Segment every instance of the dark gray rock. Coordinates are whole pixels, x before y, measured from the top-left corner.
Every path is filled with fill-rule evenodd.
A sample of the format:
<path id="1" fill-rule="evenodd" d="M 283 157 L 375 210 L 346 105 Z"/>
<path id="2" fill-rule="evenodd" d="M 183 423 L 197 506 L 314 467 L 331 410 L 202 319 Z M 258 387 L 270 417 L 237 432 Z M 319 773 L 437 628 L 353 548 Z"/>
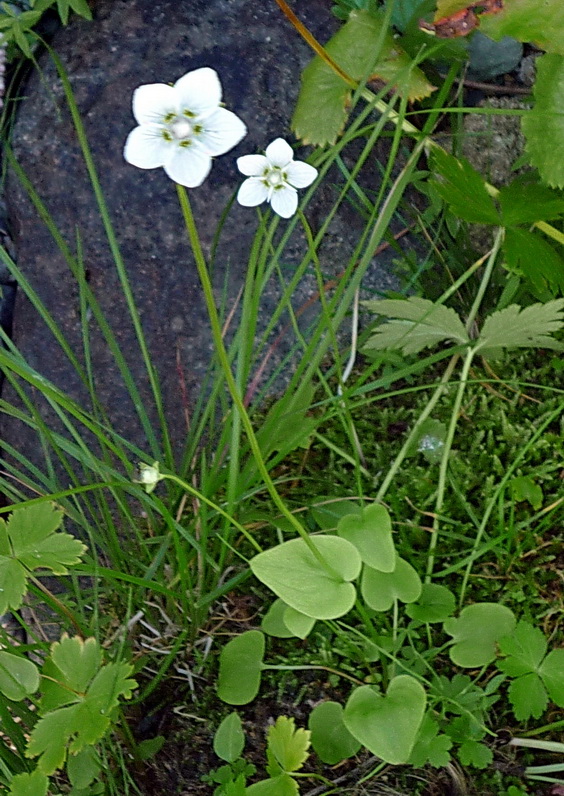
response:
<path id="1" fill-rule="evenodd" d="M 210 360 L 211 339 L 197 275 L 183 225 L 174 185 L 161 169 L 143 172 L 123 162 L 123 142 L 135 124 L 131 111 L 132 92 L 139 84 L 174 81 L 186 72 L 205 65 L 215 67 L 223 84 L 225 104 L 246 122 L 249 134 L 236 149 L 216 160 L 209 179 L 190 194 L 207 255 L 221 214 L 240 181 L 234 161 L 238 155 L 261 150 L 276 136 L 289 136 L 289 123 L 298 89 L 300 72 L 312 54 L 275 5 L 244 0 L 100 0 L 94 4 L 94 22 L 76 20 L 56 34 L 52 44 L 68 73 L 140 314 L 149 349 L 161 381 L 164 403 L 178 453 L 187 435 L 182 378 L 192 401 Z M 117 337 L 151 418 L 156 424 L 156 410 L 118 277 L 61 86 L 50 57 L 45 54 L 25 90 L 13 136 L 15 156 L 45 204 L 55 224 L 74 252 L 78 239 L 86 277 Z M 58 247 L 13 171 L 8 178 L 7 197 L 20 267 L 79 356 L 83 356 L 79 290 Z M 20 289 L 15 316 L 15 341 L 31 366 L 86 407 L 87 394 L 62 350 Z M 89 325 L 92 364 L 98 395 L 113 427 L 141 450 L 148 450 L 148 443 L 107 344 L 92 319 Z M 255 211 L 233 205 L 214 260 L 214 280 L 219 292 L 227 274 L 228 297 L 232 303 L 242 282 L 251 243 L 257 224 Z M 335 227 L 326 257 L 327 274 L 339 272 L 344 266 L 363 223 L 347 212 Z M 41 466 L 35 432 L 12 419 L 2 419 L 1 437 Z M 324 42 L 336 27 L 325 0 L 311 0 L 299 8 L 303 21 Z M 285 263 L 298 262 L 304 250 L 303 240 L 296 234 L 285 255 Z M 301 293 L 303 301 L 315 291 L 314 279 Z M 8 389 L 3 397 L 13 400 L 14 394 Z"/>

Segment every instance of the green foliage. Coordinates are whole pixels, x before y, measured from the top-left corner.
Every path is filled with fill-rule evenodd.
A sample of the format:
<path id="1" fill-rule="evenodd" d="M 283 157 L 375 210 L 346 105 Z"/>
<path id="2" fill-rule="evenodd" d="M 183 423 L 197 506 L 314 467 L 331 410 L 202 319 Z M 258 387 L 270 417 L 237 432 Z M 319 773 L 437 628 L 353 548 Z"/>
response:
<path id="1" fill-rule="evenodd" d="M 4 586 L 0 594 L 0 614 L 6 613 L 8 609 L 16 610 L 21 606 L 30 573 L 38 569 L 49 569 L 56 574 L 63 575 L 67 573 L 67 567 L 78 563 L 86 548 L 84 544 L 66 533 L 56 532 L 62 523 L 63 512 L 50 503 L 38 503 L 20 508 L 16 507 L 7 522 L 0 517 L 0 580 Z"/>
<path id="2" fill-rule="evenodd" d="M 217 687 L 218 697 L 228 704 L 237 705 L 246 704 L 254 699 L 259 690 L 265 645 L 264 635 L 260 631 L 250 630 L 234 638 L 223 647 L 220 657 L 220 666 Z"/>
<path id="3" fill-rule="evenodd" d="M 47 776 L 38 769 L 31 773 L 24 773 L 14 776 L 10 784 L 9 796 L 46 796 L 49 784 Z"/>
<path id="4" fill-rule="evenodd" d="M 354 81 L 377 79 L 390 84 L 402 95 L 412 100 L 429 96 L 434 88 L 390 34 L 383 29 L 383 16 L 361 10 L 352 12 L 347 22 L 326 45 L 325 50 L 334 62 Z M 306 143 L 322 145 L 334 142 L 342 131 L 347 118 L 352 90 L 351 86 L 322 59 L 317 55 L 303 72 L 300 93 L 292 121 L 292 130 Z"/>
<path id="5" fill-rule="evenodd" d="M 333 701 L 326 701 L 317 705 L 309 714 L 308 726 L 311 733 L 311 744 L 318 757 L 326 764 L 335 765 L 343 760 L 355 755 L 361 747 L 361 742 L 350 733 L 344 722 L 344 711 L 341 704 Z"/>
<path id="6" fill-rule="evenodd" d="M 14 48 L 18 54 L 23 53 L 26 57 L 31 58 L 35 42 L 34 28 L 40 20 L 45 11 L 54 6 L 56 7 L 62 22 L 66 25 L 71 10 L 86 19 L 91 20 L 92 16 L 87 0 L 29 0 L 28 10 L 19 10 L 15 4 L 9 3 L 2 3 L 0 10 L 0 30 L 3 36 L 3 41 L 10 49 Z"/>
<path id="7" fill-rule="evenodd" d="M 294 719 L 280 716 L 273 725 L 269 728 L 267 736 L 267 751 L 268 765 L 267 769 L 272 778 L 284 773 L 289 774 L 298 770 L 302 767 L 308 756 L 308 751 L 310 744 L 310 731 L 295 727 Z"/>
<path id="8" fill-rule="evenodd" d="M 386 611 L 390 609 L 396 600 L 406 603 L 413 603 L 419 598 L 422 588 L 421 580 L 415 569 L 405 560 L 397 556 L 393 572 L 383 572 L 365 565 L 363 569 L 361 584 L 361 591 L 364 600 L 369 607 L 376 611 Z"/>
<path id="9" fill-rule="evenodd" d="M 385 695 L 380 693 L 370 686 L 361 686 L 353 691 L 345 707 L 344 714 L 344 722 L 350 733 L 375 755 L 392 764 L 402 764 L 407 763 L 412 752 L 425 713 L 426 697 L 425 691 L 418 681 L 408 675 L 401 675 L 392 679 Z"/>
<path id="10" fill-rule="evenodd" d="M 28 695 L 33 693 L 39 688 L 39 672 L 35 664 L 23 657 L 4 651 L 0 651 L 0 690 L 8 699 L 16 701 L 24 699 Z"/>
<path id="11" fill-rule="evenodd" d="M 549 186 L 564 188 L 564 167 L 563 163 L 564 153 L 564 123 L 563 119 L 564 109 L 563 93 L 564 79 L 564 54 L 547 54 L 537 60 L 537 77 L 534 89 L 535 105 L 532 111 L 524 116 L 522 124 L 527 141 L 527 151 L 532 165 L 538 168 L 542 178 Z"/>
<path id="12" fill-rule="evenodd" d="M 454 612 L 455 606 L 455 598 L 453 593 L 443 585 L 431 583 L 424 583 L 421 588 L 421 593 L 415 602 L 413 602 L 406 607 L 406 614 L 416 621 L 428 623 L 443 622 Z"/>
<path id="13" fill-rule="evenodd" d="M 482 354 L 486 354 L 494 349 L 505 348 L 509 349 L 521 347 L 525 348 L 540 347 L 558 350 L 564 349 L 564 344 L 554 339 L 551 335 L 555 332 L 560 331 L 564 325 L 564 299 L 558 299 L 543 304 L 539 303 L 523 308 L 516 305 L 512 305 L 490 315 L 485 321 L 476 344 L 476 349 Z"/>
<path id="14" fill-rule="evenodd" d="M 437 768 L 441 768 L 447 765 L 451 759 L 450 750 L 453 744 L 451 739 L 447 736 L 439 733 L 439 725 L 432 717 L 431 713 L 427 712 L 421 725 L 413 748 L 408 762 L 415 767 L 422 767 L 428 764 Z"/>
<path id="15" fill-rule="evenodd" d="M 337 528 L 338 535 L 352 544 L 356 547 L 364 564 L 380 571 L 389 573 L 393 572 L 396 566 L 396 555 L 392 535 L 391 520 L 388 512 L 384 506 L 374 503 L 362 509 L 362 514 L 348 514 L 339 520 Z"/>
<path id="16" fill-rule="evenodd" d="M 468 606 L 462 610 L 458 619 L 450 618 L 445 621 L 443 627 L 446 633 L 453 637 L 453 645 L 450 649 L 450 656 L 452 661 L 459 666 L 466 668 L 474 668 L 486 665 L 495 659 L 496 653 L 496 645 L 502 637 L 513 631 L 516 621 L 513 612 L 505 606 L 494 603 L 479 603 Z"/>
<path id="17" fill-rule="evenodd" d="M 483 33 L 496 40 L 500 40 L 503 36 L 511 36 L 523 42 L 532 42 L 540 48 L 549 52 L 564 55 L 564 9 L 559 0 L 512 0 L 506 3 L 500 13 L 493 15 L 482 15 L 480 28 Z"/>
<path id="18" fill-rule="evenodd" d="M 517 502 L 526 501 L 537 511 L 541 508 L 543 500 L 543 495 L 542 488 L 531 478 L 527 476 L 519 476 L 512 479 L 510 483 L 510 487 L 513 499 Z"/>
<path id="19" fill-rule="evenodd" d="M 232 712 L 223 719 L 216 732 L 214 738 L 213 747 L 216 755 L 229 763 L 235 762 L 241 755 L 244 747 L 245 741 L 241 720 L 237 712 Z"/>
<path id="20" fill-rule="evenodd" d="M 356 591 L 351 582 L 358 576 L 361 566 L 361 559 L 355 547 L 349 542 L 341 538 L 319 535 L 310 539 L 318 552 L 316 556 L 303 539 L 299 538 L 281 544 L 255 556 L 250 562 L 251 569 L 256 577 L 289 605 L 298 611 L 315 619 L 332 619 L 346 614 L 351 608 L 356 598 Z"/>

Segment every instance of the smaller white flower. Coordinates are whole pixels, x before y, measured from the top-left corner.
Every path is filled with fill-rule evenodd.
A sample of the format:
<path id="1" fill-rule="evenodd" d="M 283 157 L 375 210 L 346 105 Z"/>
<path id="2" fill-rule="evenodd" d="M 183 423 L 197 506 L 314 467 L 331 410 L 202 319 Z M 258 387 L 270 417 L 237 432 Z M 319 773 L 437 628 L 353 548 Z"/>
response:
<path id="1" fill-rule="evenodd" d="M 246 127 L 239 117 L 220 106 L 222 91 L 217 73 L 212 68 L 204 67 L 190 72 L 179 79 L 173 86 L 165 84 L 146 84 L 136 89 L 133 96 L 133 113 L 138 125 L 128 136 L 124 150 L 125 161 L 142 169 L 152 169 L 162 166 L 169 177 L 176 182 L 187 187 L 196 187 L 202 184 L 210 170 L 213 156 L 221 155 L 235 146 L 246 135 Z"/>
<path id="2" fill-rule="evenodd" d="M 316 169 L 307 163 L 293 160 L 293 150 L 285 140 L 278 138 L 266 147 L 265 155 L 248 155 L 237 158 L 237 165 L 240 172 L 248 177 L 241 185 L 236 199 L 242 206 L 253 207 L 267 201 L 275 212 L 283 218 L 290 218 L 296 211 L 298 202 L 297 189 L 309 186 L 315 179 L 318 173 Z"/>
<path id="3" fill-rule="evenodd" d="M 138 478 L 132 478 L 133 482 L 141 484 L 144 486 L 147 493 L 151 493 L 160 481 L 164 479 L 164 476 L 160 474 L 158 461 L 155 461 L 151 466 L 143 462 L 139 462 L 138 467 Z"/>

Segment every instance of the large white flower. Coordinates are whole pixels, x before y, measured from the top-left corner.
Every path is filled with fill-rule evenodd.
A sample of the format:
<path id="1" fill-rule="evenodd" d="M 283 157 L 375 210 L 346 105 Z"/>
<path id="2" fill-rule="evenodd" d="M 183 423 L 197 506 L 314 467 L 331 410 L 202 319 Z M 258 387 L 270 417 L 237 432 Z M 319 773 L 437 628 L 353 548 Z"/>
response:
<path id="1" fill-rule="evenodd" d="M 206 179 L 211 167 L 211 158 L 226 152 L 236 145 L 246 134 L 246 126 L 236 115 L 220 106 L 222 91 L 217 73 L 212 68 L 204 67 L 190 72 L 179 79 L 173 86 L 159 83 L 143 85 L 136 89 L 133 96 L 133 113 L 138 125 L 128 136 L 124 151 L 126 161 L 142 169 L 150 169 L 162 166 L 169 177 L 179 184 L 189 187 L 199 186 Z"/>
<path id="2" fill-rule="evenodd" d="M 314 167 L 303 162 L 293 160 L 293 151 L 289 144 L 281 138 L 277 138 L 266 148 L 265 155 L 248 155 L 237 158 L 237 165 L 241 173 L 248 177 L 242 184 L 238 192 L 237 199 L 241 205 L 251 207 L 256 206 L 266 201 L 270 203 L 274 211 L 283 218 L 290 218 L 296 211 L 298 202 L 297 189 L 309 186 L 315 179 L 318 172 Z"/>

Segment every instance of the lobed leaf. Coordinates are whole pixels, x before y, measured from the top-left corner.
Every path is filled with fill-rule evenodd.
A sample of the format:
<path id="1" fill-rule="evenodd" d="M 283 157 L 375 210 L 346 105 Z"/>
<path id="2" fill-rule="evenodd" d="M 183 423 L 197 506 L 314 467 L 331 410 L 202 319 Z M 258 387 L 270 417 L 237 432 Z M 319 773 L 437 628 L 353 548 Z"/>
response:
<path id="1" fill-rule="evenodd" d="M 526 139 L 526 150 L 532 165 L 538 169 L 543 181 L 553 187 L 564 188 L 564 48 L 560 55 L 546 54 L 536 60 L 536 79 L 534 89 L 535 104 L 532 110 L 522 118 L 522 129 Z M 564 5 L 560 4 L 562 10 Z"/>
<path id="2" fill-rule="evenodd" d="M 37 769 L 31 773 L 23 773 L 15 775 L 10 782 L 10 789 L 7 796 L 46 796 L 49 784 L 47 776 Z"/>
<path id="3" fill-rule="evenodd" d="M 519 621 L 517 625 L 511 634 L 499 640 L 498 645 L 500 653 L 507 657 L 503 660 L 498 661 L 497 666 L 504 673 L 512 677 L 516 677 L 533 672 L 536 672 L 547 651 L 547 644 L 545 636 L 539 629 L 524 621 Z"/>
<path id="4" fill-rule="evenodd" d="M 363 508 L 360 514 L 348 514 L 340 519 L 337 526 L 337 532 L 340 537 L 345 539 L 355 546 L 363 562 L 373 568 L 383 572 L 392 572 L 396 564 L 396 554 L 392 534 L 391 520 L 387 509 L 382 505 L 374 503 Z"/>
<path id="5" fill-rule="evenodd" d="M 393 606 L 395 599 L 408 604 L 419 598 L 422 588 L 420 577 L 414 568 L 405 560 L 397 557 L 395 569 L 390 573 L 381 572 L 365 565 L 363 569 L 361 584 L 361 593 L 367 605 L 375 611 L 387 611 Z"/>
<path id="6" fill-rule="evenodd" d="M 519 228 L 509 228 L 505 230 L 504 247 L 504 252 L 507 268 L 511 271 L 523 276 L 529 281 L 533 295 L 542 300 L 546 295 L 547 289 L 553 294 L 557 292 L 564 293 L 564 261 L 559 253 L 540 233 Z"/>
<path id="7" fill-rule="evenodd" d="M 507 692 L 511 703 L 515 717 L 520 721 L 525 721 L 531 718 L 539 718 L 545 710 L 548 703 L 548 699 L 547 694 L 540 677 L 535 672 L 531 672 L 512 681 Z"/>
<path id="8" fill-rule="evenodd" d="M 418 297 L 411 297 L 406 300 L 389 299 L 363 302 L 366 307 L 377 314 L 393 319 L 379 327 L 376 332 L 366 343 L 366 349 L 401 349 L 404 354 L 415 354 L 425 348 L 447 340 L 460 344 L 468 343 L 469 339 L 461 320 L 453 309 Z"/>
<path id="9" fill-rule="evenodd" d="M 440 148 L 435 147 L 430 156 L 430 162 L 431 168 L 434 173 L 433 185 L 436 190 L 449 206 L 452 212 L 458 217 L 469 222 L 492 225 L 500 225 L 500 215 L 493 199 L 487 191 L 483 177 L 471 165 L 467 160 L 457 158 Z"/>
<path id="10" fill-rule="evenodd" d="M 560 707 L 564 707 L 564 649 L 557 649 L 550 652 L 540 666 L 538 671 L 549 694 L 553 702 Z"/>
<path id="11" fill-rule="evenodd" d="M 502 9 L 498 14 L 481 16 L 480 31 L 498 42 L 503 36 L 511 36 L 523 42 L 533 43 L 540 48 L 549 52 L 564 54 L 564 4 L 559 0 L 506 0 Z"/>
<path id="12" fill-rule="evenodd" d="M 494 603 L 477 603 L 466 607 L 462 610 L 458 619 L 451 618 L 444 622 L 443 627 L 446 633 L 452 636 L 454 643 L 450 650 L 451 661 L 464 668 L 478 668 L 491 662 L 496 656 L 496 646 L 499 640 L 513 632 L 516 622 L 513 612 L 507 607 Z"/>
<path id="13" fill-rule="evenodd" d="M 439 725 L 432 717 L 431 713 L 427 713 L 419 730 L 416 741 L 408 761 L 410 765 L 420 768 L 428 764 L 434 767 L 439 768 L 445 767 L 450 761 L 451 757 L 449 751 L 453 744 L 452 740 L 447 736 L 443 734 L 439 734 Z"/>
<path id="14" fill-rule="evenodd" d="M 476 349 L 483 353 L 499 348 L 540 347 L 558 350 L 564 349 L 564 345 L 550 336 L 564 327 L 564 299 L 556 299 L 543 304 L 538 303 L 522 308 L 517 305 L 511 305 L 488 316 L 482 328 L 476 344 Z"/>
<path id="15" fill-rule="evenodd" d="M 269 728 L 267 736 L 268 750 L 284 773 L 289 773 L 299 770 L 308 757 L 311 732 L 302 728 L 295 728 L 295 719 L 284 716 L 279 716 L 274 725 Z"/>

